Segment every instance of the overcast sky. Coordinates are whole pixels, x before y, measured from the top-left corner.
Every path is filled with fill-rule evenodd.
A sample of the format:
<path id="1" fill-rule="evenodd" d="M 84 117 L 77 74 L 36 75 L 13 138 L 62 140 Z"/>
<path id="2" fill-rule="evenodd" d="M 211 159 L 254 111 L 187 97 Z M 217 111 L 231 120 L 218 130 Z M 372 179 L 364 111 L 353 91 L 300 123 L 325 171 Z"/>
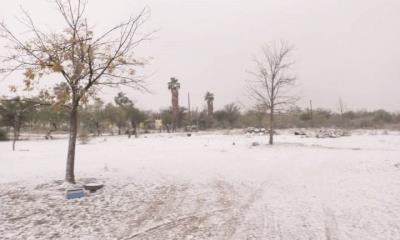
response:
<path id="1" fill-rule="evenodd" d="M 144 94 L 128 91 L 130 97 L 136 99 L 137 105 L 149 109 L 157 110 L 170 105 L 170 94 L 167 89 L 167 83 L 172 75 L 181 81 L 180 101 L 182 106 L 187 103 L 187 92 L 191 94 L 192 105 L 203 108 L 205 91 L 212 91 L 215 95 L 215 104 L 217 109 L 230 102 L 239 102 L 249 108 L 251 104 L 244 91 L 245 82 L 250 76 L 245 72 L 253 67 L 252 59 L 260 53 L 260 48 L 263 44 L 275 41 L 285 40 L 296 46 L 292 58 L 296 63 L 292 71 L 298 78 L 297 90 L 302 98 L 298 104 L 303 107 L 312 98 L 315 108 L 322 107 L 337 110 L 340 96 L 348 109 L 374 109 L 383 108 L 393 111 L 400 111 L 400 0 L 253 0 L 249 1 L 226 0 L 89 0 L 88 15 L 89 24 L 96 26 L 96 30 L 101 31 L 136 13 L 145 6 L 151 8 L 151 16 L 143 31 L 158 30 L 153 40 L 142 45 L 136 54 L 153 58 L 150 65 L 146 66 L 145 71 L 152 74 L 148 81 L 152 94 Z M 56 29 L 63 26 L 50 0 L 1 0 L 0 18 L 19 33 L 25 29 L 14 19 L 21 14 L 20 6 L 29 11 L 34 19 L 45 29 Z M 7 93 L 7 87 L 12 79 L 0 83 L 2 95 Z M 104 91 L 103 96 L 108 99 L 112 99 L 113 92 Z"/>

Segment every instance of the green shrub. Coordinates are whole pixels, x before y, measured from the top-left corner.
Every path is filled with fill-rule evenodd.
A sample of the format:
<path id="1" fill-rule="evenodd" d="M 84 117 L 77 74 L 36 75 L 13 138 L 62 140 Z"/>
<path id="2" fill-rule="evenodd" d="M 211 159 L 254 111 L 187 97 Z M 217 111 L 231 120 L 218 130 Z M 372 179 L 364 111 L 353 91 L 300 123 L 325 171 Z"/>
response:
<path id="1" fill-rule="evenodd" d="M 7 141 L 8 139 L 7 132 L 5 130 L 1 129 L 0 130 L 0 141 Z"/>

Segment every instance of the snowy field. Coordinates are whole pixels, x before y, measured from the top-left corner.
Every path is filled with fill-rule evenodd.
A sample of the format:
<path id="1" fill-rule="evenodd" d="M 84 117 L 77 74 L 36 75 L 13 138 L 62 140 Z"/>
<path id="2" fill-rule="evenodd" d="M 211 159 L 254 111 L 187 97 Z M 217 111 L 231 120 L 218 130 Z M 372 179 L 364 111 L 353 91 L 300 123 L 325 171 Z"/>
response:
<path id="1" fill-rule="evenodd" d="M 348 137 L 320 139 L 295 136 L 288 133 L 276 137 L 277 144 L 273 147 L 267 146 L 267 138 L 263 136 L 247 136 L 243 134 L 212 134 L 196 133 L 191 137 L 181 134 L 170 135 L 164 134 L 142 135 L 138 139 L 123 137 L 101 137 L 93 139 L 87 145 L 77 145 L 76 174 L 79 184 L 94 181 L 105 183 L 104 189 L 77 200 L 65 200 L 65 189 L 70 187 L 62 181 L 64 173 L 67 144 L 66 139 L 25 141 L 17 142 L 17 152 L 11 152 L 11 142 L 0 142 L 0 239 L 172 239 L 256 239 L 353 240 L 400 239 L 400 133 L 392 132 L 387 135 L 364 133 Z M 252 142 L 259 142 L 260 146 L 252 146 Z"/>

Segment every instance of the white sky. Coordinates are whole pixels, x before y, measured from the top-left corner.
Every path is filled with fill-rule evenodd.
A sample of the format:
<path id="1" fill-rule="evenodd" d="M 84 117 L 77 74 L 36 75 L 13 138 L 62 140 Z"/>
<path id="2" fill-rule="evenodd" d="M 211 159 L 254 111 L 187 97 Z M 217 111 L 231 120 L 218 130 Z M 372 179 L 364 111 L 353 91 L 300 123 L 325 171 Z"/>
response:
<path id="1" fill-rule="evenodd" d="M 271 41 L 287 40 L 296 47 L 293 57 L 296 63 L 293 71 L 298 77 L 298 91 L 303 99 L 299 103 L 303 108 L 311 98 L 315 108 L 322 107 L 337 110 L 340 96 L 348 109 L 376 109 L 381 108 L 400 112 L 400 0 L 253 0 L 249 1 L 227 0 L 89 0 L 88 17 L 90 24 L 95 25 L 97 30 L 103 30 L 137 12 L 145 6 L 151 8 L 151 17 L 145 26 L 146 31 L 159 29 L 154 40 L 143 45 L 138 51 L 139 55 L 155 58 L 146 68 L 146 72 L 155 72 L 149 80 L 149 87 L 153 94 L 149 95 L 128 91 L 130 97 L 135 98 L 139 107 L 156 110 L 170 105 L 170 94 L 167 89 L 167 83 L 172 75 L 181 81 L 181 105 L 186 104 L 188 90 L 191 95 L 192 105 L 202 108 L 204 104 L 203 98 L 206 91 L 215 93 L 215 104 L 217 109 L 230 102 L 238 101 L 248 107 L 252 106 L 244 91 L 245 80 L 250 77 L 245 71 L 253 68 L 252 59 L 260 53 L 260 46 Z M 55 29 L 62 26 L 51 0 L 1 0 L 0 18 L 19 33 L 25 29 L 14 19 L 21 14 L 20 6 L 29 11 L 38 24 L 47 28 Z M 0 82 L 0 93 L 5 94 L 12 79 L 7 82 Z M 104 91 L 105 98 L 112 99 L 114 92 Z"/>

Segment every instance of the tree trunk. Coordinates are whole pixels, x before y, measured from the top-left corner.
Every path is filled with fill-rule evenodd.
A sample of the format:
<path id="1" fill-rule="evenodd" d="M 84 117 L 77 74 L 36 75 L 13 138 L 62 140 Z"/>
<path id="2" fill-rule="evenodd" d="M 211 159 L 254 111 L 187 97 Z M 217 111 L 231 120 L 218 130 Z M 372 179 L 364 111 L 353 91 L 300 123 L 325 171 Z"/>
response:
<path id="1" fill-rule="evenodd" d="M 271 109 L 269 121 L 270 126 L 269 135 L 269 144 L 272 145 L 273 145 L 274 129 L 274 123 L 273 125 L 274 119 L 274 112 L 272 108 Z"/>
<path id="2" fill-rule="evenodd" d="M 14 121 L 13 134 L 13 139 L 12 150 L 15 151 L 15 149 L 16 141 L 17 141 L 19 137 L 20 125 L 20 114 L 17 112 L 14 117 Z"/>
<path id="3" fill-rule="evenodd" d="M 100 123 L 96 121 L 95 124 L 96 126 L 97 136 L 100 136 L 101 135 L 100 124 Z"/>
<path id="4" fill-rule="evenodd" d="M 15 147 L 17 139 L 17 137 L 16 130 L 14 130 L 13 142 L 12 146 L 12 150 L 15 151 Z"/>
<path id="5" fill-rule="evenodd" d="M 133 133 L 136 139 L 138 136 L 137 130 L 137 126 L 136 122 L 132 121 L 131 124 L 133 131 Z"/>
<path id="6" fill-rule="evenodd" d="M 16 126 L 14 126 L 13 131 L 13 137 L 12 150 L 15 151 L 15 147 L 16 143 L 18 137 L 17 130 Z"/>
<path id="7" fill-rule="evenodd" d="M 66 172 L 66 176 L 65 180 L 70 183 L 75 183 L 75 179 L 74 170 L 76 141 L 77 137 L 78 127 L 78 104 L 74 102 L 73 101 L 72 108 L 70 114 L 70 119 L 69 138 L 69 142 L 67 158 Z"/>
<path id="8" fill-rule="evenodd" d="M 209 100 L 207 102 L 207 120 L 206 124 L 207 126 L 205 127 L 210 128 L 212 124 L 213 114 L 213 101 Z"/>
<path id="9" fill-rule="evenodd" d="M 172 126 L 172 132 L 175 132 L 176 130 L 179 126 L 178 124 L 179 120 L 179 93 L 177 89 L 173 89 L 172 92 L 172 113 L 173 117 Z"/>

